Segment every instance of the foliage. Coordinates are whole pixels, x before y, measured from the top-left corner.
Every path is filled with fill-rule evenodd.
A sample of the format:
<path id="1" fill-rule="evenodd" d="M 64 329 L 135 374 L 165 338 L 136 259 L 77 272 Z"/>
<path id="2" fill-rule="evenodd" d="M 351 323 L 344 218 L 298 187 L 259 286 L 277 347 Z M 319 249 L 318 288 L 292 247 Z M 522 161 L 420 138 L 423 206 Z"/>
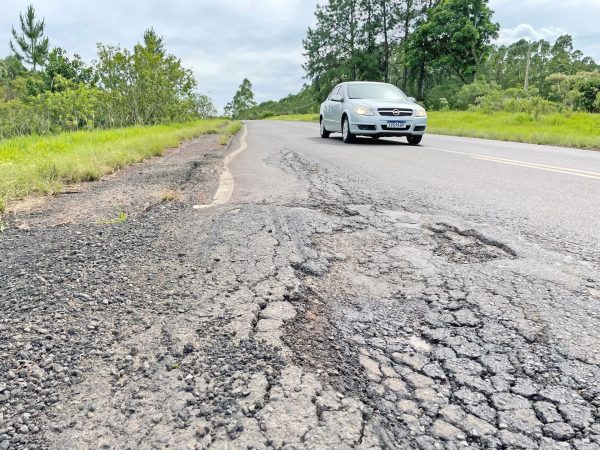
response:
<path id="1" fill-rule="evenodd" d="M 12 34 L 14 41 L 10 40 L 10 47 L 19 60 L 23 60 L 32 66 L 34 72 L 38 66 L 44 66 L 48 57 L 49 46 L 49 42 L 48 38 L 44 36 L 45 24 L 45 20 L 37 21 L 33 5 L 29 5 L 25 15 L 21 14 L 19 15 L 21 34 L 19 34 L 13 26 L 12 30 Z"/>
<path id="2" fill-rule="evenodd" d="M 547 81 L 552 87 L 552 97 L 573 109 L 580 111 L 584 111 L 600 113 L 600 70 L 593 72 L 580 72 L 574 75 L 560 74 L 554 74 L 548 77 Z"/>
<path id="3" fill-rule="evenodd" d="M 9 201 L 16 200 L 34 193 L 49 194 L 59 192 L 64 184 L 98 179 L 102 176 L 124 166 L 152 156 L 160 155 L 165 149 L 177 146 L 184 139 L 192 138 L 227 125 L 225 120 L 211 119 L 179 124 L 148 126 L 138 126 L 108 130 L 83 131 L 47 136 L 26 136 L 0 141 L 0 213 Z"/>
<path id="4" fill-rule="evenodd" d="M 225 110 L 225 115 L 234 119 L 242 119 L 247 118 L 246 115 L 249 110 L 257 104 L 254 100 L 254 95 L 251 82 L 245 77 L 231 102 L 226 105 Z"/>
<path id="5" fill-rule="evenodd" d="M 492 91 L 486 95 L 477 99 L 477 105 L 470 108 L 475 111 L 480 111 L 489 114 L 502 111 L 513 113 L 527 113 L 537 120 L 540 116 L 560 112 L 560 106 L 539 96 L 537 90 L 533 89 L 527 90 L 520 88 L 512 88 L 502 91 Z"/>
<path id="6" fill-rule="evenodd" d="M 523 39 L 507 46 L 502 46 L 495 48 L 490 56 L 485 72 L 486 78 L 495 82 L 503 89 L 525 85 L 527 62 L 530 61 L 529 85 L 536 87 L 543 96 L 549 96 L 551 85 L 546 78 L 555 73 L 560 73 L 572 75 L 584 71 L 593 71 L 600 68 L 591 58 L 585 56 L 579 51 L 573 49 L 573 41 L 571 36 L 565 35 L 559 37 L 553 44 L 544 40 L 529 42 Z"/>
<path id="7" fill-rule="evenodd" d="M 330 0 L 322 5 L 318 5 L 315 14 L 315 26 L 308 29 L 307 35 L 303 43 L 307 60 L 304 67 L 313 86 L 315 99 L 321 101 L 336 83 L 341 81 L 352 80 L 376 80 L 389 81 L 394 75 L 394 51 L 399 41 L 406 40 L 411 26 L 418 15 L 417 10 L 431 2 L 423 0 Z"/>
<path id="8" fill-rule="evenodd" d="M 196 112 L 196 101 L 194 94 L 196 83 L 190 70 L 183 68 L 179 59 L 166 53 L 163 40 L 152 28 L 144 33 L 143 42 L 136 45 L 133 52 L 114 46 L 98 44 L 98 54 L 99 58 L 96 69 L 99 77 L 100 86 L 110 94 L 107 98 L 108 103 L 106 107 L 108 126 L 119 126 L 133 124 L 153 124 L 191 119 Z"/>
<path id="9" fill-rule="evenodd" d="M 96 84 L 97 78 L 92 67 L 86 65 L 79 55 L 74 55 L 72 59 L 67 56 L 66 51 L 58 47 L 53 49 L 50 53 L 42 74 L 42 79 L 43 85 L 39 92 L 49 91 L 53 92 L 67 89 L 73 86 L 84 84 L 91 86 Z M 57 80 L 62 80 L 62 83 L 57 83 Z"/>
<path id="10" fill-rule="evenodd" d="M 245 118 L 250 119 L 263 119 L 275 116 L 291 114 L 307 113 L 312 112 L 318 112 L 319 108 L 319 102 L 314 101 L 314 93 L 311 87 L 306 86 L 297 94 L 291 94 L 278 101 L 270 101 L 264 102 L 249 109 L 245 114 Z"/>
<path id="11" fill-rule="evenodd" d="M 463 84 L 473 82 L 480 67 L 491 49 L 491 41 L 498 36 L 499 25 L 492 22 L 492 12 L 488 5 L 486 0 L 444 0 L 436 7 L 428 10 L 426 18 L 417 26 L 409 44 L 410 59 L 416 64 L 422 63 L 429 66 L 434 70 L 448 72 L 458 77 Z"/>
<path id="12" fill-rule="evenodd" d="M 461 110 L 467 110 L 469 107 L 478 103 L 480 99 L 488 95 L 494 94 L 500 90 L 500 87 L 494 82 L 492 82 L 477 80 L 472 83 L 467 85 L 463 85 L 453 97 L 453 102 L 452 107 Z"/>

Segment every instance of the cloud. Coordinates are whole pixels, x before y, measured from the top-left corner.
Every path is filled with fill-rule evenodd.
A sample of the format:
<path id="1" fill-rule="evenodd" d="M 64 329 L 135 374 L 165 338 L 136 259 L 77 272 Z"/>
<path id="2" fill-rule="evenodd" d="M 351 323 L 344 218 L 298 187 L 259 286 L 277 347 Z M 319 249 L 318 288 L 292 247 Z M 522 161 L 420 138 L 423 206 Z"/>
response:
<path id="1" fill-rule="evenodd" d="M 534 28 L 532 25 L 526 24 L 520 24 L 512 28 L 505 28 L 501 29 L 497 43 L 501 45 L 507 45 L 519 40 L 524 39 L 536 41 L 543 39 L 552 42 L 556 40 L 559 36 L 570 33 L 562 27 L 546 27 L 538 29 Z"/>
<path id="2" fill-rule="evenodd" d="M 160 0 L 135 1 L 107 0 L 100 2 L 82 2 L 78 0 L 33 1 L 38 15 L 46 19 L 46 29 L 52 45 L 61 46 L 71 53 L 78 53 L 89 62 L 96 58 L 96 42 L 117 44 L 130 48 L 141 39 L 144 29 L 154 27 L 159 34 L 164 36 L 169 51 L 181 58 L 184 65 L 192 69 L 197 76 L 200 88 L 204 92 L 209 92 L 221 109 L 232 97 L 244 77 L 248 77 L 253 83 L 257 101 L 279 98 L 299 90 L 304 83 L 302 39 L 312 21 L 317 0 L 174 0 L 167 2 Z M 10 26 L 18 24 L 18 13 L 26 8 L 22 0 L 0 0 L 3 4 L 0 19 L 0 57 L 9 53 Z"/>

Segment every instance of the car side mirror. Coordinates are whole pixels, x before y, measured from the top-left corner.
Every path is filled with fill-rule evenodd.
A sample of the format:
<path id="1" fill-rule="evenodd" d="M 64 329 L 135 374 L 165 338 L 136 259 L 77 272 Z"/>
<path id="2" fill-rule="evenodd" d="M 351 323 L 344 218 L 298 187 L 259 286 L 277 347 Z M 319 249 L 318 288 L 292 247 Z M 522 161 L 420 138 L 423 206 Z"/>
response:
<path id="1" fill-rule="evenodd" d="M 331 101 L 336 102 L 343 102 L 343 98 L 339 95 L 335 95 L 331 97 Z"/>
<path id="2" fill-rule="evenodd" d="M 414 103 L 418 102 L 417 101 L 416 98 L 412 97 L 408 97 L 408 101 L 409 100 Z"/>

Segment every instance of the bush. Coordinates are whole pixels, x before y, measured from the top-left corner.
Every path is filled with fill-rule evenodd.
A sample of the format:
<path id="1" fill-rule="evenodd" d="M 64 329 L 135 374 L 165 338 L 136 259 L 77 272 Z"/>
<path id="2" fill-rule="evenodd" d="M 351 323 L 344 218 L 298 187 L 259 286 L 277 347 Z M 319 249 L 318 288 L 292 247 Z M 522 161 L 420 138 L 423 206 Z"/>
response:
<path id="1" fill-rule="evenodd" d="M 46 134 L 50 131 L 51 125 L 50 120 L 39 112 L 34 106 L 25 104 L 21 101 L 16 99 L 5 102 L 0 101 L 0 139 L 17 136 L 33 134 Z"/>
<path id="2" fill-rule="evenodd" d="M 479 80 L 470 84 L 462 86 L 455 96 L 453 103 L 455 109 L 466 110 L 471 106 L 476 105 L 479 99 L 488 95 L 499 91 L 500 87 L 494 82 L 479 81 Z"/>
<path id="3" fill-rule="evenodd" d="M 453 100 L 460 87 L 455 84 L 443 84 L 432 87 L 426 91 L 424 102 L 427 108 L 435 110 L 441 110 L 446 105 L 451 108 L 455 107 Z M 442 101 L 443 98 L 445 102 Z"/>
<path id="4" fill-rule="evenodd" d="M 480 111 L 485 113 L 504 112 L 530 114 L 535 120 L 543 115 L 547 115 L 561 111 L 561 107 L 555 103 L 540 97 L 536 89 L 525 90 L 520 88 L 512 88 L 501 91 L 493 91 L 482 97 L 478 98 L 476 106 L 469 108 L 474 111 Z"/>
<path id="5" fill-rule="evenodd" d="M 580 72 L 574 75 L 558 74 L 553 74 L 547 78 L 547 82 L 552 85 L 552 98 L 567 105 L 574 110 L 596 113 L 600 113 L 600 72 L 595 72 Z"/>

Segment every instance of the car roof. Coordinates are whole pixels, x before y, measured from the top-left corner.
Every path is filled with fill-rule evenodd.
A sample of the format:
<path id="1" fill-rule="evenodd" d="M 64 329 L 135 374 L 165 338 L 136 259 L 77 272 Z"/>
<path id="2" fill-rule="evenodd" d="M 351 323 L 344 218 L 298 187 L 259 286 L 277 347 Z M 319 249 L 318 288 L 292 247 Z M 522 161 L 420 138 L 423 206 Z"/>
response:
<path id="1" fill-rule="evenodd" d="M 393 85 L 390 83 L 381 82 L 371 81 L 353 81 L 349 82 L 345 82 L 341 84 L 376 84 L 389 85 Z"/>

